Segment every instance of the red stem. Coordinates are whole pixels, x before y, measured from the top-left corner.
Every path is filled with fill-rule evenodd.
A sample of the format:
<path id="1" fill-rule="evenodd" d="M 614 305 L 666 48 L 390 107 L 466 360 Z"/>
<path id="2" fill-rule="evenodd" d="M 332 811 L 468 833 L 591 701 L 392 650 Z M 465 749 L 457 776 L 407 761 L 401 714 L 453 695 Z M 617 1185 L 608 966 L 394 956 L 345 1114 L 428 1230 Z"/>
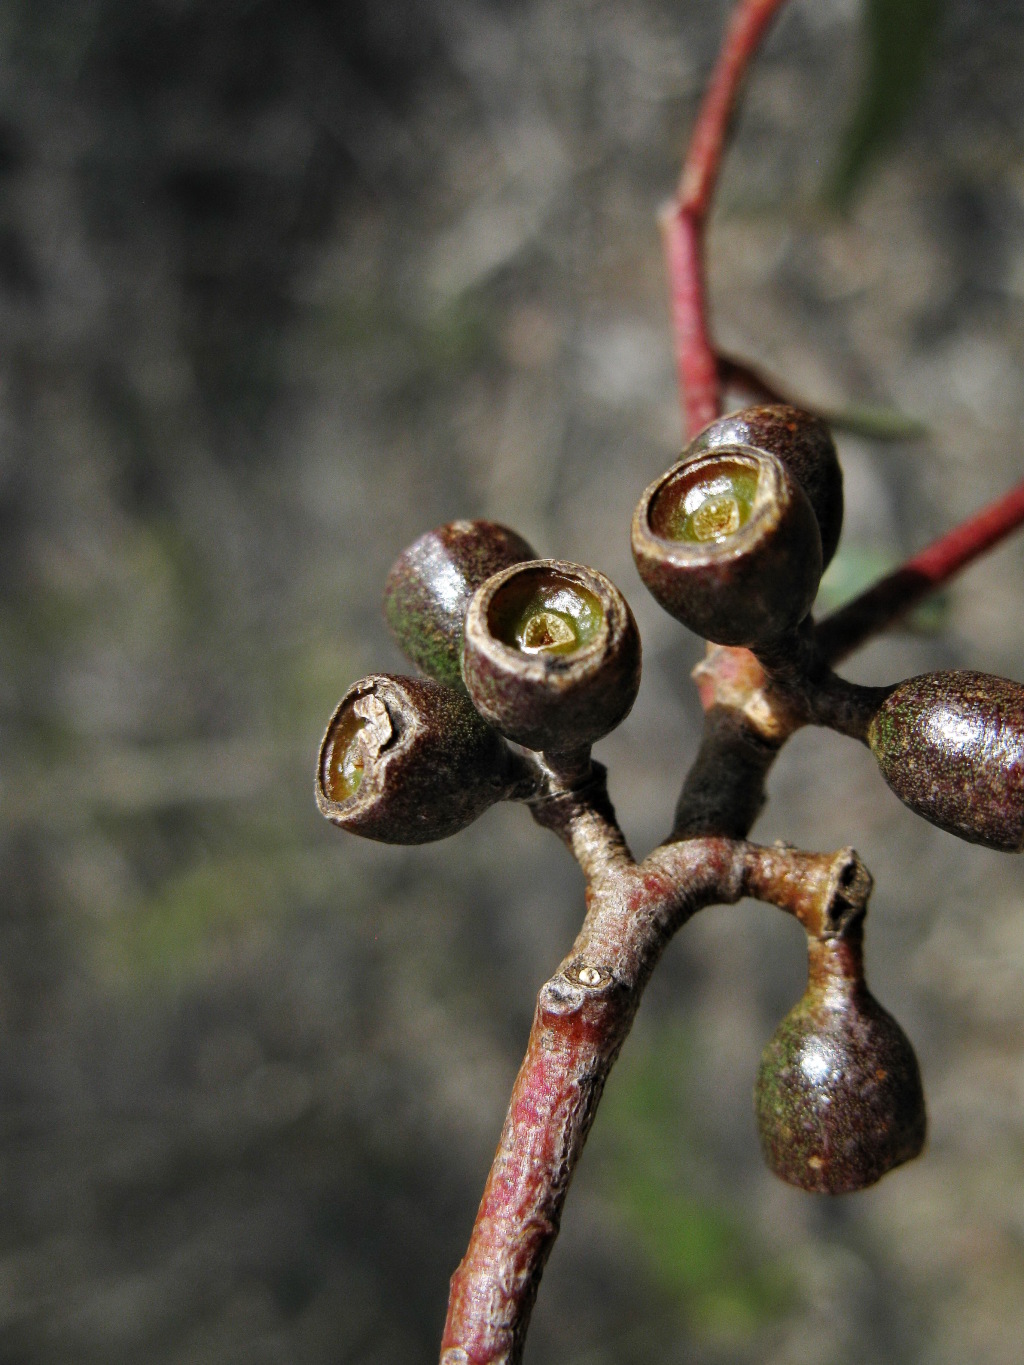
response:
<path id="1" fill-rule="evenodd" d="M 696 122 L 675 200 L 664 211 L 660 220 L 667 263 L 680 392 L 686 430 L 691 437 L 720 412 L 720 388 L 717 364 L 707 325 L 706 290 L 704 262 L 704 228 L 719 173 L 730 121 L 742 81 L 772 19 L 786 0 L 738 0 Z"/>
<path id="2" fill-rule="evenodd" d="M 660 846 L 639 867 L 623 857 L 607 862 L 603 876 L 588 888 L 588 913 L 573 949 L 539 994 L 527 1052 L 514 1087 L 508 1114 L 465 1256 L 453 1276 L 440 1365 L 519 1365 L 538 1284 L 558 1230 L 566 1193 L 608 1075 L 633 1020 L 644 987 L 670 937 L 696 910 L 710 903 L 733 903 L 746 894 L 793 912 L 811 935 L 833 932 L 852 914 L 863 914 L 872 880 L 852 849 L 821 855 L 710 837 Z"/>
<path id="3" fill-rule="evenodd" d="M 946 583 L 961 570 L 1024 524 L 1024 486 L 1022 482 L 927 547 L 900 567 L 818 624 L 817 633 L 819 645 L 830 663 L 836 663 L 912 608 L 926 596 Z"/>
<path id="4" fill-rule="evenodd" d="M 733 902 L 741 895 L 747 845 L 709 838 L 658 850 L 639 867 L 622 860 L 588 891 L 588 915 L 568 957 L 540 991 L 526 1055 L 516 1080 L 506 1121 L 465 1256 L 453 1275 L 440 1365 L 518 1365 L 539 1281 L 558 1230 L 565 1196 L 609 1071 L 628 1032 L 646 982 L 669 938 L 690 913 L 713 900 Z"/>
<path id="5" fill-rule="evenodd" d="M 694 436 L 720 413 L 720 388 L 715 357 L 707 330 L 703 252 L 703 225 L 675 202 L 666 207 L 659 219 L 668 272 L 670 303 L 677 362 L 678 379 L 687 438 Z"/>
<path id="6" fill-rule="evenodd" d="M 679 205 L 693 215 L 703 218 L 709 210 L 719 171 L 730 119 L 742 81 L 771 21 L 786 0 L 740 0 L 733 12 L 713 74 L 690 139 L 688 151 L 677 194 Z"/>

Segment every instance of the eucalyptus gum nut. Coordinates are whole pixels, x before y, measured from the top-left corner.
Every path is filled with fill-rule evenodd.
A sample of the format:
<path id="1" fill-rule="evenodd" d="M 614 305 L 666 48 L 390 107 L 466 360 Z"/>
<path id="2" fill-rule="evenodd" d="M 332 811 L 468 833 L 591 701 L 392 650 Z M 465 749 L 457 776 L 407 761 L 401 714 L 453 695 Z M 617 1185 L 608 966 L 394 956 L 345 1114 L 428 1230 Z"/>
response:
<path id="1" fill-rule="evenodd" d="M 930 822 L 962 839 L 1004 851 L 1019 852 L 1024 844 L 1024 685 L 973 670 L 928 673 L 902 682 L 886 697 L 869 725 L 868 740 L 886 783 L 902 802 Z"/>
<path id="2" fill-rule="evenodd" d="M 643 494 L 632 517 L 632 549 L 640 576 L 651 593 L 672 616 L 698 634 L 717 644 L 753 646 L 764 644 L 797 624 L 807 614 L 815 597 L 822 570 L 821 543 L 817 520 L 804 492 L 777 456 L 739 443 L 685 459 L 654 481 Z M 695 520 L 712 497 L 719 497 L 722 514 L 709 516 L 707 525 L 691 527 L 681 513 L 693 503 Z M 729 494 L 715 495 L 712 489 L 747 487 L 753 479 L 753 492 L 748 501 L 744 492 L 729 516 Z"/>
<path id="3" fill-rule="evenodd" d="M 913 1048 L 897 1021 L 881 1006 L 866 987 L 859 963 L 859 946 L 842 941 L 811 941 L 811 975 L 806 993 L 779 1026 L 763 1052 L 755 1087 L 755 1109 L 759 1136 L 767 1164 L 781 1179 L 810 1192 L 841 1194 L 869 1187 L 893 1168 L 917 1156 L 924 1146 L 927 1124 L 919 1067 Z"/>
<path id="4" fill-rule="evenodd" d="M 498 734 L 483 721 L 465 694 L 429 679 L 374 674 L 350 686 L 331 718 L 319 751 L 315 789 L 318 808 L 329 821 L 350 832 L 388 843 L 413 844 L 442 839 L 463 829 L 506 793 L 509 774 L 509 752 Z"/>
<path id="5" fill-rule="evenodd" d="M 463 674 L 472 701 L 482 715 L 511 740 L 531 750 L 562 752 L 592 744 L 625 719 L 637 695 L 641 669 L 641 645 L 636 623 L 623 596 L 605 576 L 592 569 L 562 561 L 540 560 L 504 569 L 478 588 L 466 613 Z"/>
<path id="6" fill-rule="evenodd" d="M 422 536 L 400 554 L 388 574 L 384 594 L 384 613 L 390 628 L 405 655 L 427 675 L 451 686 L 462 688 L 460 661 L 465 613 L 474 590 L 496 571 L 537 556 L 531 546 L 511 529 L 493 522 L 460 520 L 443 525 Z"/>
<path id="7" fill-rule="evenodd" d="M 780 458 L 806 494 L 818 521 L 821 538 L 823 567 L 827 567 L 835 552 L 841 534 L 844 506 L 842 473 L 835 445 L 827 425 L 822 419 L 786 404 L 771 404 L 750 407 L 715 420 L 699 433 L 687 448 L 687 458 L 724 446 L 746 445 L 765 450 Z"/>

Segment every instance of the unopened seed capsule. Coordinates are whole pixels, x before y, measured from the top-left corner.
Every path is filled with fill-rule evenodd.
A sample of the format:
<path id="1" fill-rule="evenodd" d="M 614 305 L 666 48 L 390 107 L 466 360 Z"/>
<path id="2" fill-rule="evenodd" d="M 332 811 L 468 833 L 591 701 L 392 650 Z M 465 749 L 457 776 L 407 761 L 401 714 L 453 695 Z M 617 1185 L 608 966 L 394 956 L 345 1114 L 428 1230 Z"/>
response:
<path id="1" fill-rule="evenodd" d="M 1019 852 L 1024 844 L 1024 686 L 1016 682 L 972 670 L 934 672 L 901 682 L 887 696 L 870 724 L 867 738 L 886 783 L 906 805 L 933 824 L 964 839 L 1004 851 Z"/>
<path id="2" fill-rule="evenodd" d="M 769 1167 L 784 1180 L 808 1191 L 835 1194 L 850 1192 L 872 1185 L 890 1170 L 920 1154 L 926 1135 L 926 1116 L 919 1068 L 912 1046 L 897 1021 L 877 1001 L 864 984 L 859 943 L 810 940 L 810 981 L 803 997 L 781 1023 L 763 1052 L 755 1089 L 755 1109 L 761 1145 Z"/>
<path id="3" fill-rule="evenodd" d="M 517 533 L 492 521 L 462 521 L 450 522 L 423 535 L 401 553 L 388 573 L 384 596 L 384 615 L 403 652 L 425 673 L 451 686 L 462 688 L 460 665 L 465 613 L 474 590 L 495 572 L 512 564 L 535 558 L 535 551 Z"/>

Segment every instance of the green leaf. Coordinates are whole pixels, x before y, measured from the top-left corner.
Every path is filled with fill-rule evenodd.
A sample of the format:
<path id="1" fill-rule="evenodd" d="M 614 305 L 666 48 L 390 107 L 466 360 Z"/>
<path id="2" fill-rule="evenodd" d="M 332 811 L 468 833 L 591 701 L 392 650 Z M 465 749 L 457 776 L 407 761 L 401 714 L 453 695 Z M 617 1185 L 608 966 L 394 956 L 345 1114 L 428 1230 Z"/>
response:
<path id="1" fill-rule="evenodd" d="M 865 0 L 864 18 L 865 70 L 857 108 L 847 129 L 827 189 L 827 198 L 841 210 L 847 209 L 870 164 L 894 137 L 924 83 L 942 16 L 943 0 Z"/>
<path id="2" fill-rule="evenodd" d="M 688 1075 L 696 1064 L 691 1027 L 678 1022 L 633 1039 L 608 1086 L 600 1126 L 593 1140 L 599 1167 L 605 1154 L 605 1193 L 634 1237 L 644 1259 L 649 1281 L 674 1311 L 683 1313 L 700 1340 L 718 1342 L 748 1338 L 789 1313 L 797 1299 L 795 1278 L 789 1264 L 772 1258 L 762 1243 L 749 1211 L 733 1192 L 718 1188 L 702 1139 Z"/>
<path id="3" fill-rule="evenodd" d="M 882 442 L 899 442 L 923 438 L 930 432 L 927 424 L 917 417 L 883 405 L 853 403 L 836 410 L 823 410 L 819 413 L 832 429 Z"/>
<path id="4" fill-rule="evenodd" d="M 872 546 L 851 542 L 841 547 L 823 577 L 815 605 L 817 615 L 824 615 L 843 606 L 898 566 L 891 555 Z M 946 626 L 950 608 L 950 597 L 947 591 L 936 591 L 900 622 L 899 628 L 917 635 L 928 636 L 936 635 Z"/>

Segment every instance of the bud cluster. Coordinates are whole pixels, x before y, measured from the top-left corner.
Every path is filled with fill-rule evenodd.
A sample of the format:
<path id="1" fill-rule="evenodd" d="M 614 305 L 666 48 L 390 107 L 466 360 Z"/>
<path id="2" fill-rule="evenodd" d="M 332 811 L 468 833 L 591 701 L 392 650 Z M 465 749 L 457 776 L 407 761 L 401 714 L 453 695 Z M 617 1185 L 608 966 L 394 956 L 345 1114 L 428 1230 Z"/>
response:
<path id="1" fill-rule="evenodd" d="M 387 577 L 383 607 L 393 634 L 421 676 L 372 675 L 350 686 L 329 721 L 317 764 L 316 799 L 324 816 L 347 831 L 390 842 L 419 843 L 456 834 L 501 798 L 542 801 L 556 792 L 580 793 L 590 772 L 589 748 L 626 718 L 640 688 L 641 644 L 634 617 L 620 591 L 600 571 L 541 557 L 515 531 L 488 521 L 455 521 L 425 534 L 400 554 Z M 632 549 L 641 580 L 671 616 L 717 646 L 751 650 L 735 677 L 760 667 L 789 724 L 825 724 L 868 744 L 890 789 L 911 809 L 946 831 L 996 849 L 1019 851 L 1024 843 L 1024 686 L 977 672 L 937 672 L 872 690 L 837 679 L 817 643 L 810 614 L 823 570 L 835 554 L 843 518 L 842 476 L 833 440 L 822 420 L 782 404 L 752 407 L 712 422 L 641 496 L 632 521 Z M 804 922 L 810 939 L 807 991 L 763 1051 L 755 1092 L 757 1123 L 767 1163 L 781 1178 L 810 1191 L 837 1193 L 862 1188 L 919 1152 L 925 1139 L 925 1110 L 918 1066 L 907 1036 L 868 991 L 863 975 L 862 928 L 865 897 L 836 921 Z M 737 711 L 736 734 L 750 718 L 724 695 L 714 706 Z"/>
<path id="2" fill-rule="evenodd" d="M 536 772 L 522 751 L 557 757 L 587 755 L 591 744 L 617 726 L 630 710 L 639 688 L 641 657 L 639 633 L 629 607 L 616 587 L 596 570 L 562 561 L 539 559 L 527 542 L 506 527 L 487 521 L 457 521 L 427 533 L 402 552 L 387 577 L 384 613 L 403 652 L 428 678 L 374 675 L 353 684 L 336 708 L 321 745 L 315 794 L 322 814 L 345 830 L 388 842 L 419 843 L 458 833 L 497 800 L 536 792 Z"/>
<path id="3" fill-rule="evenodd" d="M 649 486 L 633 513 L 632 542 L 638 570 L 648 589 L 671 615 L 714 644 L 749 647 L 763 659 L 777 686 L 792 693 L 794 674 L 803 696 L 790 698 L 810 721 L 858 734 L 870 747 L 891 790 L 917 814 L 960 838 L 1005 851 L 1020 851 L 1024 842 L 1024 688 L 1019 683 L 974 671 L 943 671 L 908 679 L 887 689 L 857 689 L 843 683 L 844 699 L 861 693 L 861 725 L 842 723 L 814 695 L 836 681 L 798 633 L 806 625 L 821 574 L 836 551 L 843 518 L 842 476 L 832 438 L 822 420 L 785 405 L 757 406 L 714 421 L 693 440 L 680 461 Z M 789 661 L 789 671 L 774 676 Z"/>

